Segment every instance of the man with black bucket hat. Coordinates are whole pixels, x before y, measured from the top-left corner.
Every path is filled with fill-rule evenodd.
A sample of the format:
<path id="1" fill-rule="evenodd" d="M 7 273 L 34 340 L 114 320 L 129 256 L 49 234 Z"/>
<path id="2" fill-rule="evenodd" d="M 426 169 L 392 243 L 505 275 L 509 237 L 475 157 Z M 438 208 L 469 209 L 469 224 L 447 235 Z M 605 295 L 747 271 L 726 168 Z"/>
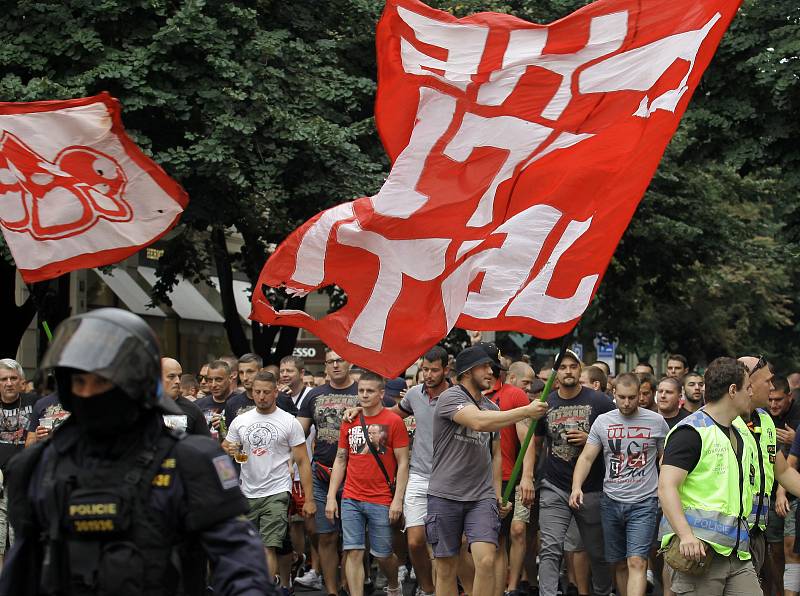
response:
<path id="1" fill-rule="evenodd" d="M 483 347 L 475 345 L 460 352 L 455 361 L 457 384 L 444 391 L 438 398 L 433 418 L 433 460 L 428 491 L 428 511 L 425 520 L 427 538 L 437 562 L 436 596 L 457 596 L 456 575 L 462 534 L 466 535 L 475 567 L 475 575 L 472 596 L 488 596 L 494 591 L 494 563 L 497 547 L 501 513 L 508 513 L 510 505 L 500 510 L 501 464 L 498 430 L 527 418 L 539 419 L 546 414 L 546 404 L 537 401 L 525 406 L 502 412 L 481 392 L 491 388 L 493 381 L 492 366 L 495 362 Z"/>
<path id="2" fill-rule="evenodd" d="M 9 555 L 0 578 L 0 596 L 63 595 L 163 596 L 205 594 L 205 566 L 179 569 L 177 551 L 185 542 L 202 543 L 211 563 L 213 591 L 219 595 L 255 596 L 276 594 L 268 578 L 265 559 L 256 532 L 243 516 L 247 509 L 232 462 L 216 442 L 207 437 L 180 433 L 166 428 L 161 415 L 182 413 L 173 402 L 160 396 L 160 351 L 154 334 L 142 319 L 127 311 L 108 308 L 74 316 L 61 323 L 41 365 L 54 371 L 60 400 L 71 416 L 47 438 L 12 459 L 8 470 L 9 512 L 18 538 Z"/>

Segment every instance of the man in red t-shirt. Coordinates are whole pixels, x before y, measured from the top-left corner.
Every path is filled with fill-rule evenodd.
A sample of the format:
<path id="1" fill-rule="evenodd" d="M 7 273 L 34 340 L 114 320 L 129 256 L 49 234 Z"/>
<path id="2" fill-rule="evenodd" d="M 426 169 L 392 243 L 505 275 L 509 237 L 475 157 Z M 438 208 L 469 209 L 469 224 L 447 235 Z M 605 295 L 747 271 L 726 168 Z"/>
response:
<path id="1" fill-rule="evenodd" d="M 495 575 L 496 588 L 495 593 L 512 592 L 516 591 L 521 574 L 526 549 L 525 544 L 530 511 L 522 502 L 526 490 L 532 499 L 533 491 L 533 441 L 531 441 L 524 460 L 520 484 L 515 489 L 512 499 L 514 506 L 512 513 L 503 518 L 499 538 L 499 544 Z M 502 469 L 502 489 L 504 494 L 520 449 L 521 444 L 526 436 L 530 420 L 526 419 L 501 429 L 500 438 Z M 501 380 L 499 353 L 495 354 L 488 350 L 489 355 L 495 360 L 492 369 L 495 379 L 494 386 L 484 394 L 503 411 L 530 405 L 530 400 L 523 390 Z M 506 547 L 510 536 L 511 545 L 509 557 Z M 504 585 L 508 568 L 508 585 Z"/>
<path id="2" fill-rule="evenodd" d="M 389 583 L 387 596 L 402 596 L 402 590 L 397 581 L 399 561 L 392 549 L 392 524 L 400 520 L 403 510 L 403 500 L 409 473 L 409 439 L 403 419 L 383 407 L 384 379 L 375 373 L 364 371 L 358 381 L 358 400 L 364 412 L 352 422 L 342 422 L 338 447 L 329 485 L 325 514 L 332 522 L 336 515 L 341 515 L 343 548 L 346 554 L 345 573 L 351 596 L 363 596 L 365 535 L 367 525 L 369 530 L 371 554 L 376 558 Z M 340 514 L 337 505 L 336 494 L 344 477 L 345 481 Z"/>

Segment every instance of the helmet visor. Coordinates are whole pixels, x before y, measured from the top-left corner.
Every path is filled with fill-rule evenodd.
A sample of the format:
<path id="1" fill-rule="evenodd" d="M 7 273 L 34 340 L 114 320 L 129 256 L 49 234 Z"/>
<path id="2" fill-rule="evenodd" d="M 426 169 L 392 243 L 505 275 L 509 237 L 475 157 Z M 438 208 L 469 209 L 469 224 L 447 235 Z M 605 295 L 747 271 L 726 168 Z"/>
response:
<path id="1" fill-rule="evenodd" d="M 153 353 L 146 349 L 142 339 L 134 332 L 114 322 L 99 318 L 85 317 L 75 317 L 65 321 L 59 326 L 42 362 L 42 368 L 64 367 L 92 373 L 106 378 L 134 399 L 146 392 L 154 392 L 156 383 L 160 375 L 160 363 Z"/>

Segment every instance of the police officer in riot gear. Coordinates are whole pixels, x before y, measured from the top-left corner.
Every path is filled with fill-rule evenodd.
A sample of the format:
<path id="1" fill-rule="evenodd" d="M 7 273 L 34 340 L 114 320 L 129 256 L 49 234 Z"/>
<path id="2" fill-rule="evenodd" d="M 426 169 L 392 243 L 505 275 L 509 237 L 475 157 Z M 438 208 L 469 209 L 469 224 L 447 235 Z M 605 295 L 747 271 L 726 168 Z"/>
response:
<path id="1" fill-rule="evenodd" d="M 17 536 L 0 577 L 0 596 L 54 595 L 165 596 L 180 593 L 189 596 L 204 588 L 205 566 L 195 569 L 180 564 L 179 548 L 186 543 L 202 543 L 211 563 L 214 595 L 257 596 L 274 594 L 259 537 L 243 515 L 249 507 L 239 488 L 237 475 L 230 459 L 211 438 L 174 433 L 163 425 L 162 414 L 181 414 L 172 401 L 160 399 L 160 351 L 155 337 L 141 317 L 119 309 L 103 309 L 68 318 L 58 329 L 41 365 L 54 371 L 61 403 L 72 415 L 49 438 L 14 457 L 8 468 L 9 516 Z"/>

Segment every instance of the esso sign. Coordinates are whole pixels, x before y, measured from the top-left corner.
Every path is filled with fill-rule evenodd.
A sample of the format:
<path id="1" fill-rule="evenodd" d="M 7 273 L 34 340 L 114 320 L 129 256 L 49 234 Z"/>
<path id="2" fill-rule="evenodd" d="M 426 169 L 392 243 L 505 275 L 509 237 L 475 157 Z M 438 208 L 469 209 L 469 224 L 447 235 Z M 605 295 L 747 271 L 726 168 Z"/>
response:
<path id="1" fill-rule="evenodd" d="M 316 347 L 295 347 L 292 354 L 296 357 L 305 358 L 311 359 L 316 357 L 317 351 Z"/>

